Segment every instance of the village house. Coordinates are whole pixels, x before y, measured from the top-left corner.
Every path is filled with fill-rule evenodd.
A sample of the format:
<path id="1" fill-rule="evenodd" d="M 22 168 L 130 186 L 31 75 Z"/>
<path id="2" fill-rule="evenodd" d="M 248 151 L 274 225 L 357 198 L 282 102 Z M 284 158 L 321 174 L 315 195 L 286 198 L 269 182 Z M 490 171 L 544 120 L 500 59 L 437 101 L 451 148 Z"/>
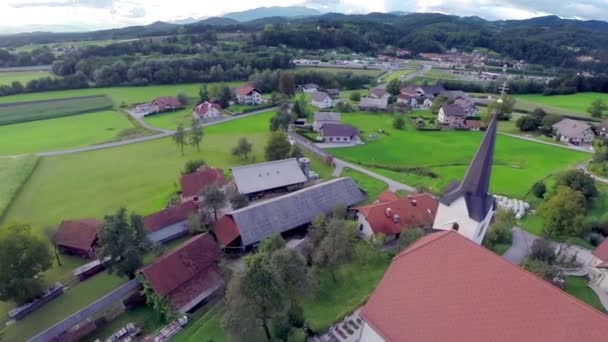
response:
<path id="1" fill-rule="evenodd" d="M 439 109 L 437 119 L 441 124 L 446 125 L 452 128 L 462 128 L 466 127 L 465 122 L 466 114 L 463 108 L 459 106 L 455 105 L 443 104 L 441 108 Z"/>
<path id="2" fill-rule="evenodd" d="M 263 197 L 267 195 L 292 191 L 302 188 L 307 181 L 310 169 L 310 160 L 302 157 L 299 161 L 295 158 L 288 158 L 290 159 L 279 160 L 237 167 L 231 169 L 233 181 L 239 193 L 246 196 L 252 200 Z"/>
<path id="3" fill-rule="evenodd" d="M 307 83 L 309 84 L 299 85 L 298 86 L 298 90 L 299 90 L 306 93 L 314 93 L 318 91 L 319 91 L 320 87 L 316 84 L 312 83 Z"/>
<path id="4" fill-rule="evenodd" d="M 256 89 L 253 85 L 245 84 L 235 89 L 235 94 L 237 103 L 247 105 L 258 105 L 262 103 L 262 96 L 260 91 Z"/>
<path id="5" fill-rule="evenodd" d="M 362 308 L 360 315 L 363 320 L 363 325 L 356 340 L 362 342 L 403 341 L 431 342 L 440 341 L 494 342 L 535 341 L 569 342 L 574 341 L 604 341 L 608 335 L 608 316 L 598 311 L 540 278 L 452 231 L 429 234 L 420 239 L 395 257 L 376 288 Z"/>
<path id="6" fill-rule="evenodd" d="M 465 120 L 465 125 L 469 130 L 476 131 L 480 131 L 483 126 L 481 121 L 479 120 Z"/>
<path id="7" fill-rule="evenodd" d="M 208 186 L 214 184 L 221 188 L 223 188 L 227 183 L 222 169 L 203 166 L 193 173 L 184 175 L 180 178 L 181 192 L 181 199 L 182 203 L 192 201 L 197 202 L 199 201 L 199 197 L 203 190 Z"/>
<path id="8" fill-rule="evenodd" d="M 388 102 L 390 95 L 385 89 L 379 88 L 374 88 L 370 90 L 369 93 L 368 97 L 376 99 L 386 99 Z"/>
<path id="9" fill-rule="evenodd" d="M 297 228 L 303 228 L 320 215 L 329 213 L 338 205 L 349 207 L 364 200 L 365 196 L 354 181 L 349 177 L 332 180 L 264 201 L 252 204 L 244 208 L 233 211 L 220 218 L 214 227 L 214 231 L 222 247 L 238 247 L 242 249 L 247 249 L 258 244 L 262 240 L 277 234 L 286 234 Z"/>
<path id="10" fill-rule="evenodd" d="M 335 143 L 350 143 L 358 140 L 358 136 L 359 132 L 358 129 L 350 125 L 339 124 L 331 123 L 326 123 L 321 127 L 320 134 L 324 141 L 324 142 Z"/>
<path id="11" fill-rule="evenodd" d="M 574 145 L 587 145 L 591 144 L 595 136 L 591 126 L 585 122 L 565 118 L 560 121 L 552 126 L 555 136 L 562 142 Z"/>
<path id="12" fill-rule="evenodd" d="M 381 110 L 383 111 L 387 109 L 388 105 L 388 101 L 386 98 L 382 98 L 378 99 L 369 97 L 362 97 L 359 104 L 360 109 L 365 110 Z"/>
<path id="13" fill-rule="evenodd" d="M 158 297 L 167 299 L 172 309 L 181 314 L 188 313 L 199 307 L 210 297 L 223 287 L 223 281 L 218 266 L 221 256 L 221 251 L 211 235 L 207 233 L 192 238 L 173 251 L 163 256 L 141 270 L 140 273 L 150 287 Z"/>
<path id="14" fill-rule="evenodd" d="M 418 101 L 416 97 L 411 95 L 400 93 L 397 97 L 397 103 L 402 103 L 407 105 L 412 108 L 414 108 L 418 107 Z"/>
<path id="15" fill-rule="evenodd" d="M 153 100 L 151 104 L 157 108 L 158 108 L 157 112 L 172 111 L 173 111 L 184 108 L 184 106 L 176 97 L 170 96 L 165 96 L 163 97 L 158 97 Z"/>
<path id="16" fill-rule="evenodd" d="M 400 234 L 404 229 L 415 228 L 423 228 L 427 229 L 431 228 L 437 211 L 438 203 L 431 195 L 425 193 L 413 194 L 403 198 L 390 191 L 385 191 L 379 197 L 377 203 L 354 208 L 357 212 L 358 232 L 362 237 L 367 238 L 374 236 L 376 234 L 383 234 L 388 241 L 398 238 Z"/>
<path id="17" fill-rule="evenodd" d="M 318 132 L 324 124 L 328 123 L 331 124 L 337 124 L 341 123 L 341 113 L 335 112 L 315 112 L 313 122 L 313 130 Z"/>
<path id="18" fill-rule="evenodd" d="M 85 258 L 94 258 L 98 239 L 98 235 L 103 226 L 103 222 L 95 219 L 81 219 L 79 220 L 65 220 L 61 222 L 57 231 L 52 239 L 55 246 L 63 253 L 77 256 Z"/>
<path id="19" fill-rule="evenodd" d="M 590 281 L 591 284 L 600 288 L 604 293 L 608 294 L 608 239 L 607 237 L 592 253 L 593 258 L 590 261 L 590 265 L 591 267 L 589 271 Z"/>
<path id="20" fill-rule="evenodd" d="M 221 117 L 221 107 L 219 104 L 211 103 L 206 101 L 200 104 L 199 104 L 193 108 L 193 117 L 198 120 L 205 121 L 216 119 Z"/>
<path id="21" fill-rule="evenodd" d="M 319 91 L 315 92 L 312 96 L 312 105 L 320 109 L 324 109 L 331 108 L 333 105 L 333 101 L 327 93 Z"/>
<path id="22" fill-rule="evenodd" d="M 185 235 L 189 232 L 187 225 L 187 221 L 189 216 L 197 212 L 199 206 L 195 203 L 191 201 L 172 206 L 147 216 L 143 217 L 143 222 L 147 237 L 152 243 L 165 243 Z"/>
<path id="23" fill-rule="evenodd" d="M 329 88 L 331 89 L 326 89 L 325 91 L 332 99 L 336 99 L 339 98 L 340 92 L 340 90 L 336 88 Z"/>

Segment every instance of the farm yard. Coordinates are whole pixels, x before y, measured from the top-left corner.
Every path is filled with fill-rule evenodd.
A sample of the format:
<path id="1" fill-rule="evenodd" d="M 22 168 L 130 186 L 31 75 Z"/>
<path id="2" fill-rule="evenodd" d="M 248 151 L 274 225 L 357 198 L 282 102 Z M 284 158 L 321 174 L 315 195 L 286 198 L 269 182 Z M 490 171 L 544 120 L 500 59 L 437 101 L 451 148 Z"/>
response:
<path id="1" fill-rule="evenodd" d="M 56 99 L 13 103 L 8 103 L 0 104 L 0 125 L 5 125 L 31 121 L 49 119 L 108 109 L 112 109 L 113 103 L 105 96 L 87 96 L 83 97 L 61 98 Z"/>
<path id="2" fill-rule="evenodd" d="M 16 81 L 21 83 L 24 86 L 31 80 L 37 79 L 45 77 L 58 77 L 53 74 L 47 71 L 0 71 L 0 85 L 10 85 L 11 83 Z"/>
<path id="3" fill-rule="evenodd" d="M 388 177 L 413 186 L 424 186 L 435 192 L 439 192 L 453 180 L 461 179 L 482 137 L 480 132 L 428 132 L 416 131 L 409 122 L 405 130 L 399 131 L 392 128 L 392 116 L 357 112 L 343 116 L 343 121 L 359 128 L 366 143 L 356 147 L 334 149 L 330 151 L 340 158 L 357 163 Z M 505 136 L 498 136 L 497 141 L 491 188 L 493 192 L 511 197 L 524 198 L 533 183 L 555 173 L 590 158 L 587 154 L 521 140 Z M 379 128 L 385 130 L 389 135 L 378 133 Z M 375 139 L 369 139 L 370 133 L 374 133 Z"/>
<path id="4" fill-rule="evenodd" d="M 557 114 L 573 114 L 585 116 L 589 116 L 587 110 L 593 101 L 599 98 L 608 104 L 608 94 L 602 93 L 587 92 L 568 95 L 562 95 L 544 96 L 540 94 L 518 95 L 513 96 L 518 100 L 515 108 L 531 110 L 541 105 L 546 111 Z"/>

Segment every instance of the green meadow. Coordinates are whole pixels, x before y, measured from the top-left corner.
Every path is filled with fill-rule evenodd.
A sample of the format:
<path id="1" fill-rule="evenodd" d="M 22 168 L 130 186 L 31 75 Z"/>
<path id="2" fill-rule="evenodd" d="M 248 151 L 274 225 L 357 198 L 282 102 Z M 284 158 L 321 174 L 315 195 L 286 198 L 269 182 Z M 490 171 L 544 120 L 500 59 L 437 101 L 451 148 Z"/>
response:
<path id="1" fill-rule="evenodd" d="M 33 172 L 38 160 L 37 156 L 21 156 L 19 157 L 0 157 L 0 220 L 2 217 L 4 212 L 21 187 Z"/>
<path id="2" fill-rule="evenodd" d="M 608 105 L 608 94 L 604 93 L 586 92 L 584 93 L 578 93 L 570 95 L 564 95 L 544 96 L 540 94 L 516 95 L 515 96 L 518 101 L 515 107 L 531 110 L 540 105 L 549 112 L 553 112 L 557 114 L 578 114 L 588 116 L 587 110 L 593 101 L 597 99 L 601 99 Z"/>
<path id="3" fill-rule="evenodd" d="M 0 85 L 10 85 L 11 83 L 16 81 L 21 83 L 24 86 L 31 80 L 37 79 L 45 77 L 57 77 L 49 71 L 18 71 L 16 72 L 12 71 L 9 72 L 0 72 Z"/>

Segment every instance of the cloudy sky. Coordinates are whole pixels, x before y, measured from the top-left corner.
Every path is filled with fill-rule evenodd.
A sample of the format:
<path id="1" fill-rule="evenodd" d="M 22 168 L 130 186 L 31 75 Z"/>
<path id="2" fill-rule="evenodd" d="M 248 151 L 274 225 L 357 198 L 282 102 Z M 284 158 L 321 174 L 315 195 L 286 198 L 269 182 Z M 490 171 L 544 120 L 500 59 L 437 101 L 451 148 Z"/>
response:
<path id="1" fill-rule="evenodd" d="M 249 9 L 262 6 L 276 6 L 301 5 L 321 10 L 348 13 L 359 13 L 395 11 L 422 12 L 439 12 L 466 16 L 475 15 L 490 19 L 519 19 L 550 14 L 554 14 L 568 18 L 608 20 L 608 0 L 580 0 L 576 1 L 546 0 L 381 0 L 227 0 L 220 1 L 200 0 L 21 0 L 0 0 L 0 33 L 14 32 L 24 27 L 35 27 L 58 26 L 58 30 L 67 30 L 77 28 L 95 29 L 145 24 L 160 20 L 168 21 L 192 17 L 196 18 L 222 15 L 224 13 Z"/>

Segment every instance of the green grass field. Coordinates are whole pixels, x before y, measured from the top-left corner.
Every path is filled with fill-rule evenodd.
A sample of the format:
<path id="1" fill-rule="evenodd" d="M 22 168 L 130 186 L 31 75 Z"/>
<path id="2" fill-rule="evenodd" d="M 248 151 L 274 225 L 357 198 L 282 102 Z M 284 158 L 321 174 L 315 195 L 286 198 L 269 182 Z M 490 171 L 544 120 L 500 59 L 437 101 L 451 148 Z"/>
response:
<path id="1" fill-rule="evenodd" d="M 329 73 L 334 74 L 342 72 L 350 72 L 354 74 L 361 75 L 366 75 L 370 76 L 377 77 L 382 74 L 382 70 L 370 69 L 344 68 L 334 67 L 297 67 L 295 70 L 296 72 L 311 71 Z"/>
<path id="2" fill-rule="evenodd" d="M 221 326 L 221 321 L 223 314 L 224 307 L 222 303 L 217 303 L 209 311 L 196 320 L 192 322 L 181 332 L 177 335 L 172 340 L 176 342 L 201 341 L 227 342 L 228 338 Z"/>
<path id="3" fill-rule="evenodd" d="M 102 110 L 111 109 L 113 105 L 109 98 L 105 96 L 95 96 L 91 97 L 85 97 L 67 98 L 29 102 L 25 103 L 8 103 L 0 104 L 0 125 L 4 125 L 11 124 L 62 117 Z"/>
<path id="4" fill-rule="evenodd" d="M 359 127 L 362 137 L 367 140 L 365 145 L 349 148 L 334 149 L 330 151 L 340 158 L 366 166 L 383 175 L 413 186 L 425 186 L 434 191 L 440 191 L 453 180 L 461 180 L 470 161 L 482 138 L 482 134 L 478 132 L 424 132 L 415 130 L 411 124 L 406 125 L 406 130 L 399 131 L 392 128 L 392 116 L 379 114 L 350 113 L 343 116 L 343 122 Z M 588 154 L 535 143 L 500 135 L 497 140 L 491 188 L 492 192 L 518 198 L 523 198 L 533 183 L 551 174 L 565 169 L 589 158 Z M 435 179 L 404 168 L 426 167 L 438 175 Z M 368 139 L 370 133 L 384 129 L 390 136 L 379 134 L 376 140 Z"/>
<path id="5" fill-rule="evenodd" d="M 532 110 L 540 105 L 549 112 L 560 114 L 576 114 L 588 116 L 587 110 L 593 101 L 598 98 L 602 99 L 604 103 L 608 103 L 608 94 L 602 93 L 587 92 L 567 95 L 544 96 L 540 94 L 520 95 L 515 95 L 518 101 L 516 107 Z"/>
<path id="6" fill-rule="evenodd" d="M 4 212 L 13 199 L 19 189 L 32 173 L 37 163 L 38 159 L 36 156 L 22 156 L 20 157 L 0 157 L 0 220 L 2 217 Z"/>
<path id="7" fill-rule="evenodd" d="M 399 70 L 388 74 L 383 77 L 383 82 L 389 82 L 394 79 L 400 80 L 402 78 L 401 77 L 414 73 L 418 71 L 417 69 L 405 69 L 403 70 Z"/>
<path id="8" fill-rule="evenodd" d="M 366 203 L 371 203 L 375 201 L 380 193 L 388 189 L 388 185 L 383 182 L 360 172 L 353 170 L 349 168 L 345 168 L 340 176 L 350 176 L 358 184 L 360 188 L 367 192 L 367 196 Z"/>
<path id="9" fill-rule="evenodd" d="M 444 70 L 435 69 L 431 69 L 431 70 L 424 75 L 424 76 L 428 78 L 443 79 L 456 79 L 457 77 L 448 71 Z"/>
<path id="10" fill-rule="evenodd" d="M 605 310 L 598 297 L 596 293 L 587 286 L 587 282 L 586 278 L 569 276 L 570 277 L 566 277 L 565 290 L 567 292 L 571 295 L 577 298 L 600 311 L 605 312 Z"/>
<path id="11" fill-rule="evenodd" d="M 49 151 L 86 146 L 116 140 L 120 133 L 133 127 L 126 115 L 115 111 L 101 111 L 97 112 L 66 117 L 0 126 L 0 155 L 6 155 Z"/>
<path id="12" fill-rule="evenodd" d="M 28 81 L 45 77 L 57 77 L 50 72 L 46 71 L 20 71 L 18 72 L 0 72 L 0 85 L 10 85 L 12 82 L 17 81 L 21 83 L 24 87 Z"/>

